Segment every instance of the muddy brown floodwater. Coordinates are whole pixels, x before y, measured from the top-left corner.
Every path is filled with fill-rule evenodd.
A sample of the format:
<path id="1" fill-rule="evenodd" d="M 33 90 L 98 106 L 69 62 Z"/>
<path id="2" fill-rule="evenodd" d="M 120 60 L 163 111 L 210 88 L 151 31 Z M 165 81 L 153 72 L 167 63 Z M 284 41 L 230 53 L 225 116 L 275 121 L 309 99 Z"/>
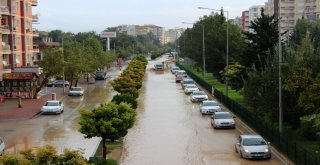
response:
<path id="1" fill-rule="evenodd" d="M 212 129 L 209 116 L 202 116 L 199 111 L 199 104 L 190 102 L 190 97 L 183 92 L 180 83 L 175 83 L 174 75 L 169 70 L 161 71 L 153 71 L 153 65 L 157 62 L 161 62 L 162 59 L 155 61 L 149 61 L 145 83 L 140 96 L 140 104 L 138 110 L 138 115 L 136 124 L 129 132 L 125 138 L 122 156 L 120 162 L 121 165 L 225 165 L 238 165 L 242 164 L 251 165 L 259 164 L 263 165 L 267 164 L 278 165 L 283 163 L 274 156 L 269 160 L 249 160 L 241 159 L 235 152 L 234 146 L 236 139 L 240 134 L 239 129 Z"/>

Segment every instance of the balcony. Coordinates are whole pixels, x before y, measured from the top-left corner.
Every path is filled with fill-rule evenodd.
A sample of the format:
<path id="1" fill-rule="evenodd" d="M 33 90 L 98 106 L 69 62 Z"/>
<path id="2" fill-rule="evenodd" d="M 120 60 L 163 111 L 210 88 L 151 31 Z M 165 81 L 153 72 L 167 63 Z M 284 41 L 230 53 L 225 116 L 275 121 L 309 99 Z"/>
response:
<path id="1" fill-rule="evenodd" d="M 39 53 L 40 52 L 39 45 L 33 45 L 33 52 L 35 53 Z"/>
<path id="2" fill-rule="evenodd" d="M 32 30 L 33 34 L 33 37 L 39 37 L 39 31 L 37 29 L 33 28 Z"/>
<path id="3" fill-rule="evenodd" d="M 32 6 L 37 6 L 38 4 L 38 0 L 32 0 Z"/>
<path id="4" fill-rule="evenodd" d="M 9 64 L 5 64 L 7 65 L 3 64 L 3 69 L 6 70 L 11 69 L 11 65 Z"/>
<path id="5" fill-rule="evenodd" d="M 32 22 L 38 22 L 38 15 L 32 15 Z"/>
<path id="6" fill-rule="evenodd" d="M 2 53 L 5 54 L 11 54 L 10 46 L 7 44 L 6 45 L 3 41 L 2 46 Z"/>
<path id="7" fill-rule="evenodd" d="M 1 14 L 6 15 L 10 15 L 8 6 L 0 6 Z"/>
<path id="8" fill-rule="evenodd" d="M 10 32 L 9 25 L 1 25 L 0 28 L 0 32 L 3 34 L 10 34 Z"/>

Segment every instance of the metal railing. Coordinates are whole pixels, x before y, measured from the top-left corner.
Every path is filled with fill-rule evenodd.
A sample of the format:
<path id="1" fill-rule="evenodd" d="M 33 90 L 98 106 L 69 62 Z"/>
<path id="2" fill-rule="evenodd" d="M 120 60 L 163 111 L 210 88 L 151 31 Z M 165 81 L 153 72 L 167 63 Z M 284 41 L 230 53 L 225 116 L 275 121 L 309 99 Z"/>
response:
<path id="1" fill-rule="evenodd" d="M 249 110 L 235 101 L 226 96 L 220 91 L 216 89 L 209 84 L 200 77 L 196 75 L 187 68 L 182 65 L 176 64 L 182 69 L 184 69 L 191 78 L 208 91 L 212 92 L 214 89 L 214 96 L 221 102 L 231 111 L 239 117 L 252 128 L 256 130 L 260 134 L 273 144 L 272 145 L 280 151 L 296 164 L 303 165 L 320 165 L 320 154 L 312 153 L 299 144 L 294 140 L 284 135 L 280 136 L 279 131 L 277 123 L 273 123 L 259 116 L 253 112 Z"/>

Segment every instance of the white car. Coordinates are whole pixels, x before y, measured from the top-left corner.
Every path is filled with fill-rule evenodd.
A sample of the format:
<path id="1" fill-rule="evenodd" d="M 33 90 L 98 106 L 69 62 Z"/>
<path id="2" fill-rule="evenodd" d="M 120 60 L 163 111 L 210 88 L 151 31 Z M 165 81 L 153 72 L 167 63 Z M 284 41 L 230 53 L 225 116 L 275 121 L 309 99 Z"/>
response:
<path id="1" fill-rule="evenodd" d="M 41 109 L 42 114 L 61 114 L 64 110 L 64 105 L 62 101 L 56 100 L 49 100 L 51 101 L 46 101 L 46 102 Z"/>
<path id="2" fill-rule="evenodd" d="M 266 141 L 259 135 L 240 135 L 237 140 L 236 144 L 235 145 L 235 151 L 239 154 L 241 158 L 264 158 L 269 159 L 271 158 L 271 154 L 270 143 Z"/>
<path id="3" fill-rule="evenodd" d="M 184 90 L 184 91 L 186 94 L 190 94 L 195 91 L 199 91 L 199 88 L 194 84 L 186 84 Z"/>
<path id="4" fill-rule="evenodd" d="M 221 110 L 221 108 L 218 102 L 216 101 L 210 100 L 206 100 L 202 102 L 200 106 L 200 111 L 202 115 L 209 114 L 213 114 L 215 112 L 220 112 Z"/>
<path id="5" fill-rule="evenodd" d="M 196 102 L 201 101 L 208 100 L 208 98 L 207 94 L 203 91 L 195 91 L 193 92 L 192 92 L 191 96 L 191 100 L 192 102 Z"/>
<path id="6" fill-rule="evenodd" d="M 186 84 L 195 84 L 195 83 L 192 79 L 188 78 L 183 78 L 181 81 L 181 85 L 183 89 L 185 88 Z"/>
<path id="7" fill-rule="evenodd" d="M 235 128 L 235 122 L 234 118 L 236 117 L 232 116 L 229 112 L 214 112 L 214 114 L 210 117 L 212 118 L 211 123 L 211 125 L 215 128 Z"/>
<path id="8" fill-rule="evenodd" d="M 71 96 L 83 96 L 84 92 L 83 88 L 81 87 L 71 87 L 69 92 L 68 95 Z"/>
<path id="9" fill-rule="evenodd" d="M 3 155 L 4 153 L 5 148 L 5 144 L 2 138 L 0 138 L 0 155 Z"/>
<path id="10" fill-rule="evenodd" d="M 174 75 L 176 71 L 180 70 L 180 68 L 176 66 L 173 66 L 171 69 L 171 71 Z"/>
<path id="11" fill-rule="evenodd" d="M 177 70 L 175 73 L 176 77 L 177 76 L 181 75 L 183 77 L 187 77 L 187 74 L 185 70 Z"/>

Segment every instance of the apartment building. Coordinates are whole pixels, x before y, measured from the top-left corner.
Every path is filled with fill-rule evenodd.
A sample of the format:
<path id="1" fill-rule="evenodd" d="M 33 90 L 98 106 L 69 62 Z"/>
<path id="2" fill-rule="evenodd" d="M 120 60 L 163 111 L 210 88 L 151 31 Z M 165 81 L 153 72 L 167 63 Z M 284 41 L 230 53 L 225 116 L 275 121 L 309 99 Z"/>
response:
<path id="1" fill-rule="evenodd" d="M 320 0 L 269 0 L 266 4 L 266 14 L 272 15 L 274 14 L 276 18 L 280 18 L 280 24 L 281 32 L 289 31 L 288 32 L 286 37 L 288 37 L 293 31 L 296 24 L 298 20 L 299 19 L 303 18 L 311 20 L 316 20 L 320 18 Z"/>
<path id="2" fill-rule="evenodd" d="M 250 23 L 249 18 L 249 11 L 247 10 L 242 12 L 242 18 L 241 16 L 242 21 L 241 19 L 242 27 L 242 31 L 245 32 L 249 32 L 249 21 Z"/>
<path id="3" fill-rule="evenodd" d="M 32 24 L 38 22 L 38 16 L 32 14 L 32 7 L 38 6 L 38 0 L 0 0 L 1 25 L 0 27 L 1 35 L 0 39 L 2 44 L 0 46 L 0 50 L 1 54 L 0 61 L 2 65 L 0 65 L 0 80 L 2 80 L 2 75 L 5 73 L 11 73 L 16 67 L 30 66 L 34 66 L 33 60 L 33 56 L 40 51 L 37 46 L 33 45 L 33 37 L 39 35 L 36 29 L 32 29 Z"/>
<path id="4" fill-rule="evenodd" d="M 254 5 L 256 6 L 251 6 L 249 9 L 249 25 L 250 27 L 250 23 L 259 17 L 261 17 L 261 10 L 264 9 L 264 5 Z M 249 27 L 249 32 L 252 32 L 250 33 L 254 32 L 252 28 L 251 30 Z"/>
<path id="5" fill-rule="evenodd" d="M 116 27 L 114 27 L 119 33 L 123 33 L 134 36 L 140 35 L 144 35 L 150 32 L 158 39 L 162 42 L 164 34 L 164 28 L 159 26 L 153 25 L 120 25 Z"/>

